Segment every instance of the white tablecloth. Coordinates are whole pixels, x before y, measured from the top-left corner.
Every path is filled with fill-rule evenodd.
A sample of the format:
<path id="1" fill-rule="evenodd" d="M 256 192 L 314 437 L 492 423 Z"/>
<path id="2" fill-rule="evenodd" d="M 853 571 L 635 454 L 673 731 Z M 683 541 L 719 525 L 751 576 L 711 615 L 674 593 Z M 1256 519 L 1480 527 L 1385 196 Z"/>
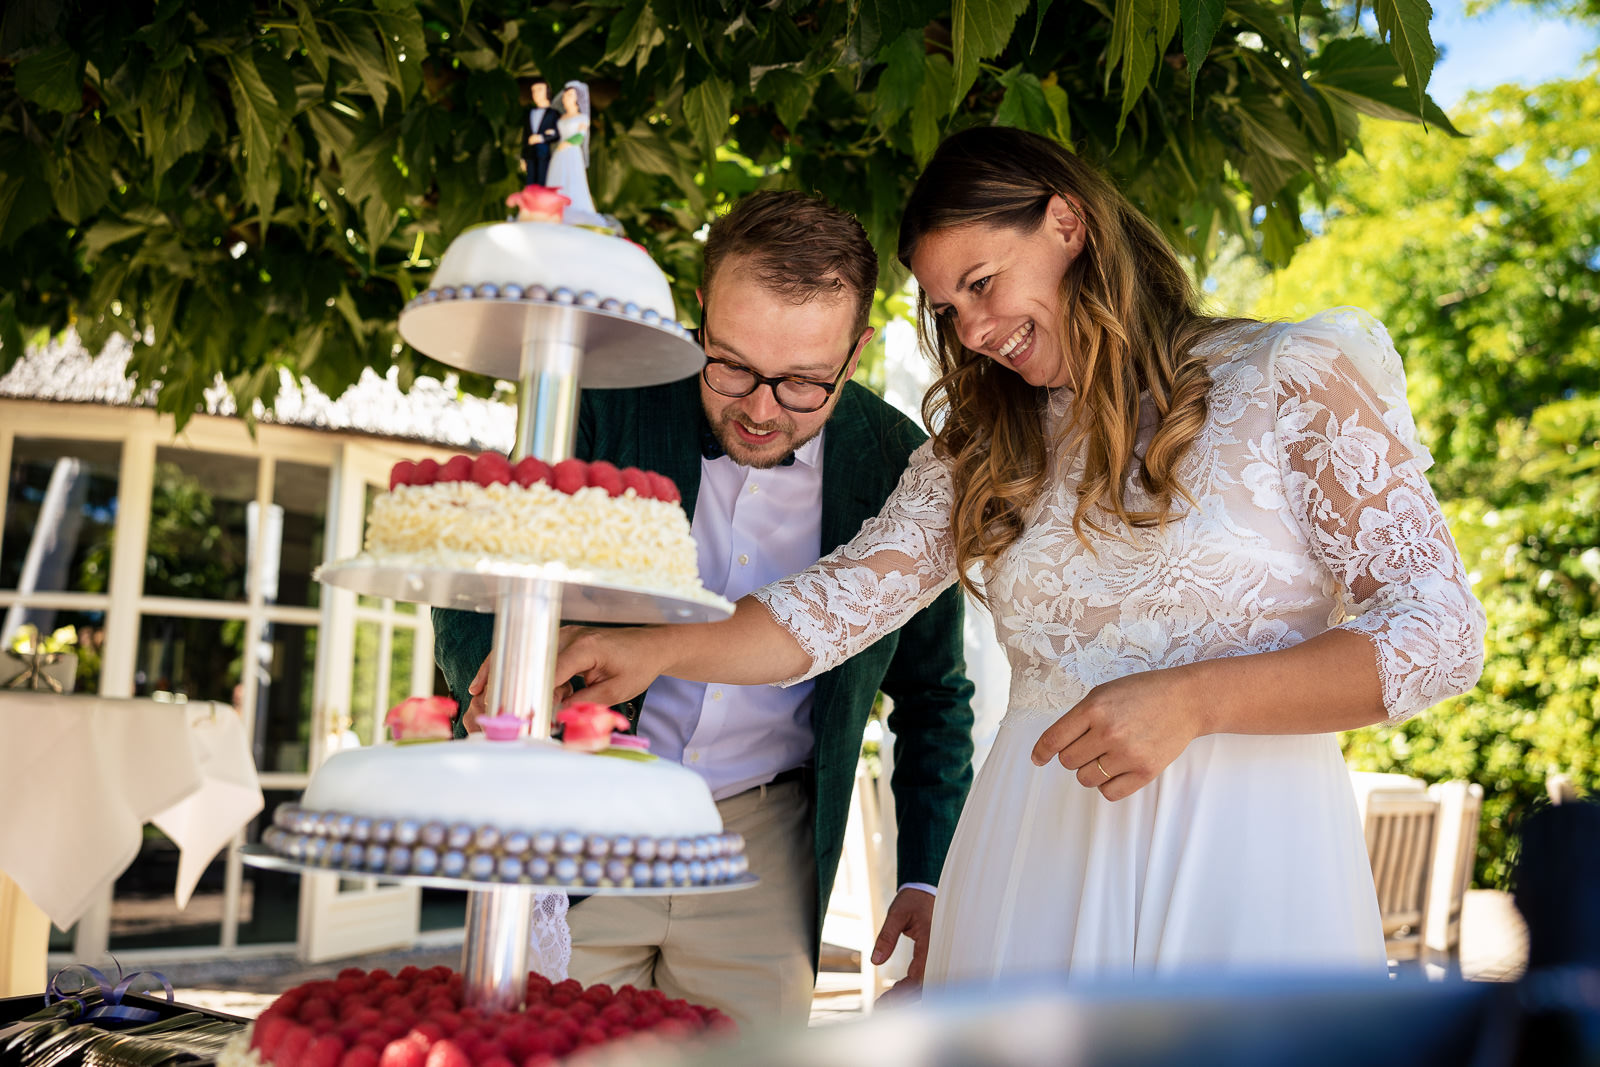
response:
<path id="1" fill-rule="evenodd" d="M 154 822 L 181 850 L 175 898 L 182 909 L 211 860 L 264 805 L 242 722 L 230 706 L 201 701 L 184 704 L 33 693 L 0 694 L 0 867 L 58 927 L 68 928 L 138 855 L 144 822 Z"/>

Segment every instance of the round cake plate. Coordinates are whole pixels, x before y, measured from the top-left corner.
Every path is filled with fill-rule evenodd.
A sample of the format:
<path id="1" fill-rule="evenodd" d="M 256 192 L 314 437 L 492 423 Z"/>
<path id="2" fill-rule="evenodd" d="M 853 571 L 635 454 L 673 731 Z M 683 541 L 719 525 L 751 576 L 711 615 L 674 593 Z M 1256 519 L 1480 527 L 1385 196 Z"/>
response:
<path id="1" fill-rule="evenodd" d="M 696 599 L 606 580 L 558 565 L 484 562 L 472 570 L 408 565 L 378 564 L 358 557 L 325 565 L 315 575 L 317 580 L 366 595 L 468 611 L 495 612 L 500 595 L 520 583 L 551 581 L 563 583 L 561 618 L 574 621 L 632 624 L 685 623 L 719 621 L 732 615 L 734 605 L 720 598 Z"/>
<path id="2" fill-rule="evenodd" d="M 259 844 L 241 846 L 238 850 L 243 862 L 256 868 L 304 874 L 331 874 L 346 878 L 372 878 L 380 882 L 465 891 L 500 889 L 528 889 L 537 892 L 563 892 L 577 896 L 639 896 L 699 895 L 751 888 L 760 881 L 759 877 L 748 873 L 731 880 L 713 885 L 649 887 L 597 886 L 481 881 L 435 875 L 404 875 L 368 872 L 303 863 L 285 858 Z"/>
<path id="3" fill-rule="evenodd" d="M 584 354 L 578 376 L 581 388 L 628 388 L 664 384 L 699 373 L 706 360 L 700 345 L 678 325 L 656 326 L 621 313 L 581 305 L 536 303 L 503 299 L 457 299 L 415 304 L 401 313 L 398 330 L 405 341 L 435 360 L 468 371 L 510 381 L 519 381 L 525 372 L 521 362 L 524 339 L 541 336 L 560 336 L 573 342 Z"/>

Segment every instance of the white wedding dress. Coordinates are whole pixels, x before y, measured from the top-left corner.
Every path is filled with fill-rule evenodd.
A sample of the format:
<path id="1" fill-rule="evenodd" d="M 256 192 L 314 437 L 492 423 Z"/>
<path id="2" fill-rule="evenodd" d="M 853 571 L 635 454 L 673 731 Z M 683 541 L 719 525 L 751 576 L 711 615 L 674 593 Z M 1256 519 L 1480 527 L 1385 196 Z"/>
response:
<path id="1" fill-rule="evenodd" d="M 1114 804 L 1055 762 L 1037 769 L 1028 757 L 1040 733 L 1096 685 L 1126 675 L 1200 660 L 1286 648 L 1337 624 L 1363 634 L 1373 643 L 1389 718 L 1399 720 L 1474 685 L 1481 667 L 1484 618 L 1423 472 L 1432 459 L 1416 441 L 1399 360 L 1383 327 L 1364 312 L 1343 308 L 1298 324 L 1247 325 L 1212 341 L 1207 349 L 1213 380 L 1207 421 L 1180 474 L 1199 504 L 1163 530 L 1135 530 L 1131 543 L 1089 532 L 1098 559 L 1077 540 L 1071 525 L 1081 461 L 1061 456 L 1021 539 L 1006 552 L 983 585 L 1012 668 L 1009 710 L 962 814 L 940 881 L 926 974 L 927 982 L 984 981 L 1033 971 L 1123 978 L 1192 970 L 1355 970 L 1382 975 L 1385 955 L 1373 883 L 1347 772 L 1333 734 L 1199 737 L 1150 785 Z M 954 580 L 948 472 L 924 444 L 882 512 L 852 541 L 811 568 L 756 594 L 813 658 L 812 674 L 830 668 L 896 627 Z M 1042 415 L 1051 433 L 1062 426 L 1072 396 L 1057 390 Z M 1156 421 L 1148 403 L 1139 433 L 1141 453 Z"/>
<path id="2" fill-rule="evenodd" d="M 557 124 L 561 142 L 553 148 L 546 179 L 548 187 L 558 189 L 570 199 L 572 203 L 563 210 L 563 222 L 583 224 L 603 224 L 603 220 L 596 212 L 587 180 L 586 145 L 590 132 L 590 120 L 582 115 L 560 117 Z M 577 133 L 582 135 L 584 141 L 573 145 L 566 142 Z"/>

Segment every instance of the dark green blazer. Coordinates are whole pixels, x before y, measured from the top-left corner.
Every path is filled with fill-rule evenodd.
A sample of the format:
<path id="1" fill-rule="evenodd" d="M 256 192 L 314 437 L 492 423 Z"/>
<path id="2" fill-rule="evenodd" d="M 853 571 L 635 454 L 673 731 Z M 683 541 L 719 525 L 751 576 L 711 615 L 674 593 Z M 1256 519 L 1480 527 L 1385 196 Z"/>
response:
<path id="1" fill-rule="evenodd" d="M 972 685 L 965 675 L 962 634 L 963 604 L 955 586 L 904 625 L 838 667 L 817 677 L 812 710 L 816 744 L 812 775 L 806 776 L 813 800 L 819 932 L 839 862 L 863 731 L 879 689 L 894 701 L 888 724 L 896 738 L 892 784 L 898 815 L 898 880 L 936 884 L 972 775 Z M 580 458 L 660 471 L 676 483 L 692 520 L 700 482 L 702 411 L 698 376 L 657 387 L 583 392 L 575 453 Z M 824 555 L 852 538 L 864 522 L 878 513 L 924 435 L 909 419 L 862 386 L 849 381 L 824 433 L 821 544 Z M 435 609 L 436 657 L 453 694 L 465 706 L 468 686 L 491 647 L 492 616 Z"/>

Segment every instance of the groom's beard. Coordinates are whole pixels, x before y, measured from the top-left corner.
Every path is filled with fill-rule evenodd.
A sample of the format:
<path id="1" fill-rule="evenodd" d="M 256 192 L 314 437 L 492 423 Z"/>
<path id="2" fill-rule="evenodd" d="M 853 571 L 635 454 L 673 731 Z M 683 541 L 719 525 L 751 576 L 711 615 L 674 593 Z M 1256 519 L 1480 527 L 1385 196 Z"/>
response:
<path id="1" fill-rule="evenodd" d="M 741 412 L 731 408 L 725 411 L 712 428 L 724 451 L 738 464 L 756 469 L 767 469 L 778 466 L 782 461 L 818 435 L 824 424 L 820 424 L 803 436 L 798 436 L 795 421 L 785 416 L 757 424 Z M 754 445 L 741 438 L 734 426 L 735 422 L 756 433 L 772 433 L 771 438 L 759 445 Z"/>

